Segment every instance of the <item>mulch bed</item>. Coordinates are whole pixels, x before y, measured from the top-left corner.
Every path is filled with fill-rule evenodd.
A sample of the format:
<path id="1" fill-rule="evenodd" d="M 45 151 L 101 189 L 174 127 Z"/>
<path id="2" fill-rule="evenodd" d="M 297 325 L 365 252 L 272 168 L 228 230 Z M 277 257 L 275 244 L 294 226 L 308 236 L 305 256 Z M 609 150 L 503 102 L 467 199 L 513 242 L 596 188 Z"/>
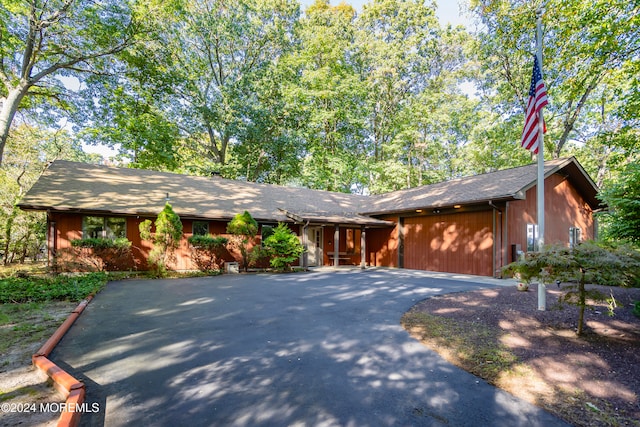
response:
<path id="1" fill-rule="evenodd" d="M 516 355 L 519 364 L 526 366 L 523 379 L 536 379 L 530 384 L 519 384 L 516 373 L 503 381 L 497 380 L 496 385 L 552 411 L 575 424 L 588 426 L 597 425 L 640 425 L 640 320 L 632 313 L 634 301 L 640 300 L 640 288 L 628 288 L 592 286 L 608 296 L 612 292 L 617 304 L 614 317 L 609 316 L 606 303 L 596 303 L 585 311 L 585 328 L 582 336 L 576 336 L 578 307 L 566 305 L 558 308 L 558 299 L 563 292 L 555 285 L 547 285 L 547 311 L 537 310 L 537 286 L 523 293 L 512 287 L 481 290 L 435 297 L 419 302 L 410 310 L 485 326 L 496 332 L 497 345 L 503 345 Z"/>

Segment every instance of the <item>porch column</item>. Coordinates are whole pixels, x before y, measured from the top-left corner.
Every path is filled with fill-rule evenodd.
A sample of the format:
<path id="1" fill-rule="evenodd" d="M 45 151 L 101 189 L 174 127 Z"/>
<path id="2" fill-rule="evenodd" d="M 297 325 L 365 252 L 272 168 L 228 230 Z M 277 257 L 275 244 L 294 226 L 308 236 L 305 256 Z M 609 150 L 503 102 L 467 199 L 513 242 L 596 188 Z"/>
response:
<path id="1" fill-rule="evenodd" d="M 308 229 L 308 222 L 307 224 L 302 226 L 302 243 L 304 250 L 301 256 L 302 260 L 302 267 L 306 272 L 308 269 L 308 235 L 307 237 Z"/>
<path id="2" fill-rule="evenodd" d="M 366 231 L 365 226 L 361 227 L 361 260 L 360 267 L 361 269 L 365 269 L 366 263 Z"/>
<path id="3" fill-rule="evenodd" d="M 339 225 L 335 225 L 334 232 L 334 266 L 339 266 Z"/>

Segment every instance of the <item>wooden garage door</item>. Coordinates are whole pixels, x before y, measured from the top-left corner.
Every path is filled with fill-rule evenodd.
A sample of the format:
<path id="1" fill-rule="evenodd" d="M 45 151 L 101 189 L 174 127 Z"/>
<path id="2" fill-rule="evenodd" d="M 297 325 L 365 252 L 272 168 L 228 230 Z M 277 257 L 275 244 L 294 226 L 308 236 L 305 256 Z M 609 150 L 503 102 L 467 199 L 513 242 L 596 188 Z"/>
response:
<path id="1" fill-rule="evenodd" d="M 487 211 L 404 218 L 404 267 L 424 270 L 489 276 L 493 276 L 492 264 L 493 260 L 492 211 Z"/>

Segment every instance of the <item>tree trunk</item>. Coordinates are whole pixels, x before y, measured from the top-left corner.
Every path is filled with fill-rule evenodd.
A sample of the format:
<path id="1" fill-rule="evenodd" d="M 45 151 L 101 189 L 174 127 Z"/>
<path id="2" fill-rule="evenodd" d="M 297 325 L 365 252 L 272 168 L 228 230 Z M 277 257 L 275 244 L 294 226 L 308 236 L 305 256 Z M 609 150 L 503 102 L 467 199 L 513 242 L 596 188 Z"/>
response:
<path id="1" fill-rule="evenodd" d="M 8 137 L 12 122 L 18 109 L 20 102 L 26 94 L 30 86 L 21 83 L 17 87 L 10 90 L 5 98 L 0 100 L 2 107 L 0 111 L 0 167 L 2 164 L 4 150 Z"/>

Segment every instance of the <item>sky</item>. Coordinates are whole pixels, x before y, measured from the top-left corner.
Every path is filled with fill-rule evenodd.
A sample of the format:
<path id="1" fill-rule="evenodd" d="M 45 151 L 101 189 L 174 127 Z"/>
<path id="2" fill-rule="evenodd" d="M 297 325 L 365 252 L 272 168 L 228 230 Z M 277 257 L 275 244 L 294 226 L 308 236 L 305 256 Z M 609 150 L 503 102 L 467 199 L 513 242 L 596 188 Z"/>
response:
<path id="1" fill-rule="evenodd" d="M 459 25 L 463 25 L 468 26 L 468 20 L 461 16 L 459 9 L 459 0 L 438 0 L 438 8 L 436 13 L 442 25 L 449 23 L 454 26 Z M 90 146 L 84 145 L 83 150 L 87 152 L 98 153 L 108 158 L 115 155 L 116 151 L 103 146 Z M 374 0 L 345 0 L 345 2 L 353 6 L 356 10 L 361 11 L 362 5 Z M 315 1 L 313 0 L 300 0 L 302 5 L 303 10 Z M 341 0 L 331 0 L 331 4 L 338 4 Z"/>

